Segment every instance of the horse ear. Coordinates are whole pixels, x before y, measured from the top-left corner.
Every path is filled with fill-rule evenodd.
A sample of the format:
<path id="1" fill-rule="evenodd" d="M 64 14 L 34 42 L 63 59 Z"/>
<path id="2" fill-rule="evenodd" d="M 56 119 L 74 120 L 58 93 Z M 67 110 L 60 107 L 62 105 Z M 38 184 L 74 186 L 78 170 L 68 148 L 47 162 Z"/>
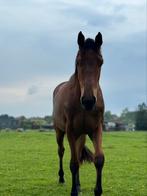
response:
<path id="1" fill-rule="evenodd" d="M 78 39 L 77 40 L 79 47 L 79 48 L 83 47 L 85 40 L 85 38 L 81 31 L 80 31 L 78 35 Z"/>
<path id="2" fill-rule="evenodd" d="M 103 42 L 102 38 L 102 34 L 100 32 L 96 35 L 95 40 L 95 42 L 98 48 L 100 48 Z"/>

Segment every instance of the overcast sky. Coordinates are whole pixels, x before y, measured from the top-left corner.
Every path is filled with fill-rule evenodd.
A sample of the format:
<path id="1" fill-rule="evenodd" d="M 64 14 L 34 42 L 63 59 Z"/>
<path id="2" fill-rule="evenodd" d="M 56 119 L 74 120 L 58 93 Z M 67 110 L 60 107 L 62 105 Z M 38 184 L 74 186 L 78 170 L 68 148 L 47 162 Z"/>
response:
<path id="1" fill-rule="evenodd" d="M 147 58 L 146 49 L 147 41 L 146 32 L 147 34 L 146 15 L 147 9 L 146 0 L 90 0 L 27 0 L 23 1 L 19 0 L 0 0 L 0 114 L 7 114 L 15 116 L 25 115 L 26 116 L 42 116 L 52 114 L 52 94 L 53 90 L 57 84 L 68 79 L 73 72 L 75 67 L 74 63 L 76 54 L 78 49 L 77 42 L 77 35 L 80 30 L 87 37 L 94 38 L 99 30 L 103 36 L 103 44 L 102 48 L 104 59 L 100 81 L 103 91 L 105 101 L 106 109 L 118 114 L 126 107 L 132 110 L 136 109 L 138 104 L 146 101 L 147 85 Z"/>

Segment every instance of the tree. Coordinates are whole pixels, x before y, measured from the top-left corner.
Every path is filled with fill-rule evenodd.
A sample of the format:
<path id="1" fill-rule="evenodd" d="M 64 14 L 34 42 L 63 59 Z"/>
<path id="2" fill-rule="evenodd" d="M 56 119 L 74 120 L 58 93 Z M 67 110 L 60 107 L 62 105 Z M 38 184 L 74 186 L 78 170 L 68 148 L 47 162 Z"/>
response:
<path id="1" fill-rule="evenodd" d="M 44 119 L 48 124 L 52 123 L 53 119 L 52 120 L 52 116 L 45 116 Z"/>
<path id="2" fill-rule="evenodd" d="M 129 111 L 128 107 L 127 109 L 126 107 L 122 112 L 120 116 L 120 121 L 126 124 L 135 124 L 136 111 Z"/>
<path id="3" fill-rule="evenodd" d="M 109 122 L 113 121 L 112 122 L 117 120 L 118 118 L 118 116 L 114 114 L 111 113 L 111 111 L 106 111 L 104 115 L 104 117 L 105 121 Z"/>
<path id="4" fill-rule="evenodd" d="M 112 117 L 111 111 L 106 111 L 104 117 L 106 122 L 107 121 L 111 121 L 111 115 Z"/>
<path id="5" fill-rule="evenodd" d="M 138 105 L 138 109 L 136 113 L 136 130 L 146 130 L 147 132 L 147 105 L 144 103 Z"/>
<path id="6" fill-rule="evenodd" d="M 123 117 L 124 119 L 129 112 L 129 109 L 127 108 L 126 108 L 122 111 L 121 115 L 122 119 Z"/>

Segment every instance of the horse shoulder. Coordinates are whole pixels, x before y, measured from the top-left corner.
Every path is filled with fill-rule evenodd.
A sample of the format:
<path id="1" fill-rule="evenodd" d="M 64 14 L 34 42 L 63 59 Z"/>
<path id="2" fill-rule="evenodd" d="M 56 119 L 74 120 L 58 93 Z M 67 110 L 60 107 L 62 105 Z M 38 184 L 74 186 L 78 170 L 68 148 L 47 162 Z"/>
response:
<path id="1" fill-rule="evenodd" d="M 59 91 L 67 82 L 63 82 L 61 83 L 57 86 L 56 87 L 53 92 L 53 97 L 54 99 L 56 95 Z"/>
<path id="2" fill-rule="evenodd" d="M 97 101 L 97 108 L 99 111 L 103 111 L 104 113 L 104 106 L 105 108 L 104 103 L 103 95 L 100 85 L 98 88 Z"/>

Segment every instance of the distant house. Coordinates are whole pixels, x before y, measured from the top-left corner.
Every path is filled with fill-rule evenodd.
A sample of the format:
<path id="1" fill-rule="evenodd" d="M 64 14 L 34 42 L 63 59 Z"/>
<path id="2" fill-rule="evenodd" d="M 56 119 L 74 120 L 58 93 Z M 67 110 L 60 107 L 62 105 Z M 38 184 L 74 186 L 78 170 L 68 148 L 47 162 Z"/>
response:
<path id="1" fill-rule="evenodd" d="M 105 121 L 104 124 L 104 130 L 109 131 L 116 129 L 115 128 L 115 123 L 113 122 L 109 122 Z"/>
<path id="2" fill-rule="evenodd" d="M 42 125 L 40 128 L 41 133 L 42 132 L 45 131 L 49 131 L 54 130 L 54 128 L 53 123 L 49 123 L 51 124 Z"/>
<path id="3" fill-rule="evenodd" d="M 127 130 L 128 128 L 128 131 L 135 131 L 135 124 L 133 123 L 129 123 L 128 126 Z"/>
<path id="4" fill-rule="evenodd" d="M 127 130 L 128 129 L 128 125 L 125 124 L 121 122 L 115 121 L 117 122 L 109 122 L 105 121 L 104 124 L 104 130 L 109 131 L 116 131 Z"/>
<path id="5" fill-rule="evenodd" d="M 126 131 L 128 127 L 129 126 L 125 124 L 120 122 L 116 122 L 115 125 L 115 130 L 117 131 L 121 131 L 122 130 Z"/>
<path id="6" fill-rule="evenodd" d="M 24 132 L 25 131 L 24 128 L 17 128 L 16 131 L 19 132 Z"/>

